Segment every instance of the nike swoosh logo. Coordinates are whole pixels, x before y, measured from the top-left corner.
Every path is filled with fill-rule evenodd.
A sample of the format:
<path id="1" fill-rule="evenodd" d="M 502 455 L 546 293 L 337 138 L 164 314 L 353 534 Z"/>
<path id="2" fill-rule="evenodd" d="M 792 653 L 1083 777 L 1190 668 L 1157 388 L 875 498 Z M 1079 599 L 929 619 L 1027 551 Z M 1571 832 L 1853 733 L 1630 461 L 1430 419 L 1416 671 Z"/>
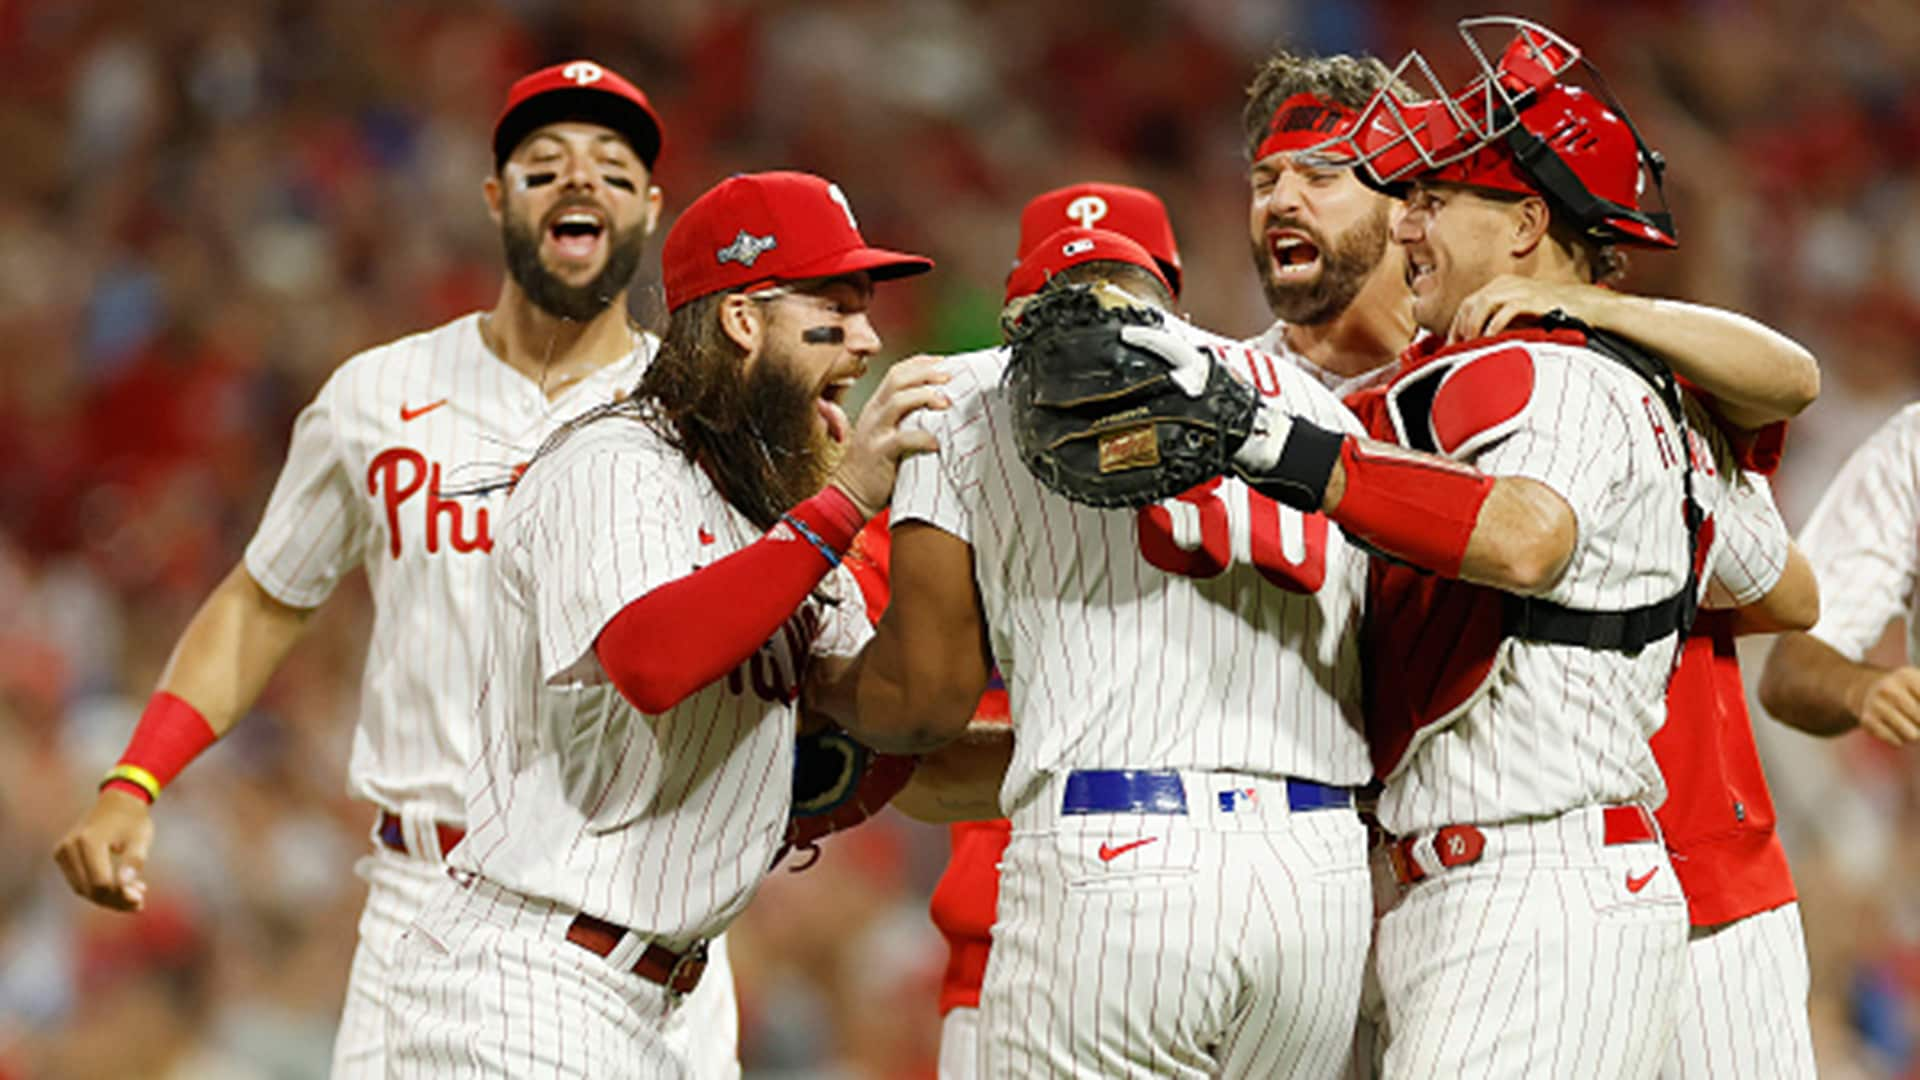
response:
<path id="1" fill-rule="evenodd" d="M 1637 893 L 1642 890 L 1657 873 L 1659 866 L 1648 871 L 1643 875 L 1636 877 L 1628 873 L 1626 880 L 1626 887 L 1630 893 Z"/>
<path id="2" fill-rule="evenodd" d="M 1103 843 L 1098 851 L 1098 857 L 1104 862 L 1109 862 L 1121 855 L 1155 841 L 1158 837 L 1149 837 L 1116 846 L 1111 846 Z"/>
<path id="3" fill-rule="evenodd" d="M 409 409 L 403 402 L 400 407 L 400 417 L 402 422 L 409 422 L 446 404 L 449 399 L 443 398 L 416 409 Z"/>

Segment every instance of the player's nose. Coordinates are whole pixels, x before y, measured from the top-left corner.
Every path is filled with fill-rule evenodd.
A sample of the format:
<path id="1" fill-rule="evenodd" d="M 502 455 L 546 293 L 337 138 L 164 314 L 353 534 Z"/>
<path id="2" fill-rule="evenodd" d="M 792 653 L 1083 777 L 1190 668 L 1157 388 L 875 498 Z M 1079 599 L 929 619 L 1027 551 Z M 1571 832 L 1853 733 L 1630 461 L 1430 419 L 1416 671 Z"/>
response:
<path id="1" fill-rule="evenodd" d="M 843 325 L 846 333 L 845 345 L 848 350 L 858 356 L 865 358 L 878 353 L 883 343 L 866 312 L 860 312 L 847 318 Z"/>

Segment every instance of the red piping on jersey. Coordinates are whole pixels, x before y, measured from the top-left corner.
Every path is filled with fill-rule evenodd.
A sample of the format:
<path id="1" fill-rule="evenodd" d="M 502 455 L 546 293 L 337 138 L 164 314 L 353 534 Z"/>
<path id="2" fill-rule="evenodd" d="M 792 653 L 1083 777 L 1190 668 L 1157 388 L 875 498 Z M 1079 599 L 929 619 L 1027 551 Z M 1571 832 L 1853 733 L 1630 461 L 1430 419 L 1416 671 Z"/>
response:
<path id="1" fill-rule="evenodd" d="M 832 567 L 819 550 L 783 522 L 748 546 L 686 576 L 657 587 L 627 604 L 604 627 L 595 642 L 595 653 L 611 682 L 634 707 L 648 714 L 661 714 L 728 672 L 759 649 L 796 610 Z M 838 553 L 844 553 L 864 521 L 848 497 L 831 486 L 789 511 Z"/>

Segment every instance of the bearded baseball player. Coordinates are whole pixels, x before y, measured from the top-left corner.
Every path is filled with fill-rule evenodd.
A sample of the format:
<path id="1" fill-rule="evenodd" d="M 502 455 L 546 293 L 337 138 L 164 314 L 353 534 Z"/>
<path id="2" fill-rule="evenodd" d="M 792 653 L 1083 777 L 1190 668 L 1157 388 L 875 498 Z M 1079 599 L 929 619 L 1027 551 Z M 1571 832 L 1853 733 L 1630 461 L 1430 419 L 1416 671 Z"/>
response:
<path id="1" fill-rule="evenodd" d="M 899 430 L 904 414 L 943 405 L 939 374 L 925 358 L 896 364 L 854 424 L 839 403 L 881 344 L 867 316 L 874 281 L 925 272 L 928 259 L 868 247 L 840 188 L 808 173 L 736 175 L 693 202 L 668 233 L 662 261 L 670 321 L 655 359 L 631 397 L 570 423 L 534 458 L 499 520 L 486 619 L 492 628 L 467 805 L 471 832 L 449 859 L 455 872 L 399 944 L 386 1021 L 393 1075 L 676 1077 L 694 1075 L 700 1043 L 713 1037 L 686 1005 L 703 981 L 706 946 L 738 914 L 772 864 L 787 826 L 795 741 L 795 702 L 803 670 L 835 666 L 870 637 L 857 586 L 837 564 L 863 523 L 887 503 L 898 457 L 932 447 L 924 433 Z"/>
<path id="2" fill-rule="evenodd" d="M 1811 599 L 1805 560 L 1793 553 L 1780 584 L 1765 596 L 1773 612 L 1705 613 L 1689 644 L 1669 697 L 1670 721 L 1651 743 L 1671 792 L 1658 814 L 1696 926 L 1690 953 L 1711 947 L 1718 955 L 1692 964 L 1674 1055 L 1721 1066 L 1720 1075 L 1791 1075 L 1807 1039 L 1806 965 L 1788 878 L 1727 635 L 1797 625 Z M 1250 343 L 1296 363 L 1344 396 L 1377 385 L 1397 372 L 1391 360 L 1413 327 L 1400 250 L 1387 243 L 1390 200 L 1306 154 L 1390 82 L 1388 69 L 1369 58 L 1280 55 L 1265 63 L 1251 84 L 1245 116 L 1252 181 L 1251 239 L 1256 268 L 1277 322 Z M 1817 367 L 1807 350 L 1757 322 L 1714 309 L 1629 295 L 1590 285 L 1504 275 L 1470 295 L 1445 333 L 1450 337 L 1488 335 L 1557 309 L 1662 355 L 1697 385 L 1711 390 L 1716 422 L 1743 446 L 1743 463 L 1771 471 L 1779 447 L 1766 426 L 1799 412 L 1817 392 Z M 1378 1071 L 1383 1019 L 1376 980 L 1370 978 L 1355 1061 L 1364 1076 Z M 1755 516 L 1752 529 L 1779 533 L 1770 501 L 1735 500 Z M 1390 907 L 1400 890 L 1382 856 L 1377 904 Z M 1735 470 L 1714 478 L 1744 491 L 1766 483 Z M 1772 928 L 1736 927 L 1744 916 L 1765 912 Z M 1713 1075 L 1670 1062 L 1663 1075 Z"/>
<path id="3" fill-rule="evenodd" d="M 1652 1074 L 1666 1049 L 1686 953 L 1686 910 L 1649 809 L 1665 795 L 1646 740 L 1665 717 L 1664 692 L 1676 641 L 1700 595 L 1694 559 L 1726 492 L 1696 474 L 1725 475 L 1734 460 L 1711 426 L 1689 412 L 1665 366 L 1624 341 L 1570 327 L 1446 341 L 1471 294 L 1503 275 L 1579 284 L 1604 278 L 1612 244 L 1672 247 L 1671 224 L 1635 205 L 1641 169 L 1659 166 L 1616 111 L 1558 79 L 1578 54 L 1547 30 L 1512 20 L 1471 20 L 1518 31 L 1499 67 L 1443 102 L 1414 104 L 1387 88 L 1358 116 L 1333 121 L 1374 184 L 1411 184 L 1395 236 L 1408 262 L 1416 323 L 1429 332 L 1383 389 L 1355 399 L 1374 435 L 1451 461 L 1317 432 L 1264 411 L 1234 464 L 1261 489 L 1301 508 L 1318 508 L 1392 561 L 1377 565 L 1369 595 L 1367 654 L 1375 671 L 1393 663 L 1399 677 L 1370 682 L 1367 725 L 1377 770 L 1387 779 L 1378 814 L 1390 832 L 1404 894 L 1380 922 L 1377 963 L 1389 1031 L 1384 1067 L 1389 1075 Z M 1786 548 L 1745 527 L 1728 529 L 1712 570 L 1737 605 L 1761 600 L 1780 579 Z M 1596 992 L 1616 1007 L 1592 1008 Z"/>
<path id="4" fill-rule="evenodd" d="M 500 227 L 507 270 L 494 308 L 357 355 L 338 368 L 298 419 L 286 464 L 243 560 L 212 593 L 187 627 L 119 763 L 109 772 L 95 805 L 62 841 L 55 855 L 75 892 L 108 908 L 139 911 L 148 887 L 142 874 L 154 832 L 148 806 L 186 764 L 242 719 L 315 610 L 352 568 L 364 565 L 376 609 L 349 771 L 349 792 L 379 808 L 370 853 L 356 866 L 369 888 L 334 1054 L 335 1076 L 380 1076 L 387 955 L 442 874 L 444 854 L 460 842 L 466 823 L 464 792 L 484 633 L 483 588 L 511 474 L 564 419 L 613 400 L 636 384 L 657 342 L 628 321 L 627 291 L 662 205 L 650 176 L 661 146 L 662 127 L 645 95 L 620 75 L 585 59 L 535 71 L 513 85 L 493 131 L 495 171 L 482 186 L 489 212 Z M 724 969 L 706 979 L 698 1004 L 715 1033 L 706 1075 L 735 1073 L 732 981 Z"/>

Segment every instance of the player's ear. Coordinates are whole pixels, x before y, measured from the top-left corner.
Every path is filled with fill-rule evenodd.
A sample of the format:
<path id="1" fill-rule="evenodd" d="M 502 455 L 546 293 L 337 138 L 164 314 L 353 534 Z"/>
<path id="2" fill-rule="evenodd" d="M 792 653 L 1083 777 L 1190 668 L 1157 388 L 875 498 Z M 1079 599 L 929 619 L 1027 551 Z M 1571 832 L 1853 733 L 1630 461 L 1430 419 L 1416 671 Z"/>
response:
<path id="1" fill-rule="evenodd" d="M 1545 200 L 1537 196 L 1528 196 L 1509 204 L 1510 252 L 1515 258 L 1523 258 L 1534 252 L 1549 235 L 1552 222 L 1551 211 Z"/>
<path id="2" fill-rule="evenodd" d="M 483 183 L 483 195 L 487 204 L 489 215 L 497 227 L 503 221 L 503 195 L 504 191 L 499 174 L 497 172 L 488 176 Z"/>
<path id="3" fill-rule="evenodd" d="M 765 314 L 760 305 L 743 293 L 735 292 L 724 297 L 717 314 L 723 333 L 751 358 L 760 349 L 765 333 Z"/>
<path id="4" fill-rule="evenodd" d="M 643 215 L 643 225 L 644 235 L 651 236 L 654 232 L 661 214 L 663 206 L 663 195 L 661 189 L 656 185 L 648 185 L 646 197 L 646 208 Z"/>

